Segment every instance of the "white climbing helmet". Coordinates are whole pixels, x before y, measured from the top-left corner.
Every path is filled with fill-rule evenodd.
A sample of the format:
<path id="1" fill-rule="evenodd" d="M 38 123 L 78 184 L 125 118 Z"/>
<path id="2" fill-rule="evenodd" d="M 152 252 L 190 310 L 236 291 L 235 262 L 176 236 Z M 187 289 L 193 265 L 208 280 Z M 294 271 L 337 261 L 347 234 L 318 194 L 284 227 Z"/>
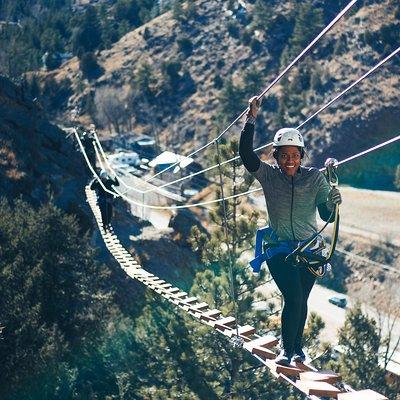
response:
<path id="1" fill-rule="evenodd" d="M 274 147 L 289 146 L 293 146 L 304 147 L 304 142 L 303 138 L 301 134 L 297 129 L 293 128 L 282 128 L 277 131 L 274 137 L 273 144 Z"/>

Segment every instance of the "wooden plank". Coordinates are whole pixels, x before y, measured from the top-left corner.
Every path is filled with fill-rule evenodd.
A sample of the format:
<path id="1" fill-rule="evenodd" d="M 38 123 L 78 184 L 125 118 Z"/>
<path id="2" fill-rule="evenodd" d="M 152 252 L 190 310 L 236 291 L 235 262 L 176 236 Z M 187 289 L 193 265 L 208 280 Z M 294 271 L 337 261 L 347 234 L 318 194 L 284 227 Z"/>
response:
<path id="1" fill-rule="evenodd" d="M 216 309 L 212 309 L 212 310 L 207 311 L 203 313 L 202 314 L 200 318 L 202 320 L 209 321 L 214 320 L 220 316 L 221 315 L 221 311 Z"/>
<path id="2" fill-rule="evenodd" d="M 197 312 L 190 309 L 188 311 L 190 315 L 194 316 L 194 317 L 199 319 L 200 318 L 202 314 L 201 312 Z"/>
<path id="3" fill-rule="evenodd" d="M 179 292 L 180 290 L 179 288 L 173 287 L 174 288 L 167 289 L 165 292 L 169 294 L 173 294 Z"/>
<path id="4" fill-rule="evenodd" d="M 152 281 L 152 284 L 159 285 L 166 283 L 167 283 L 166 281 L 158 278 L 158 279 Z"/>
<path id="5" fill-rule="evenodd" d="M 187 305 L 190 305 L 194 303 L 198 302 L 198 298 L 196 297 L 188 297 L 190 298 L 183 299 L 182 302 Z"/>
<path id="6" fill-rule="evenodd" d="M 271 371 L 276 373 L 278 374 L 282 374 L 287 376 L 291 376 L 298 377 L 300 373 L 304 371 L 293 365 L 289 366 L 283 366 L 275 363 L 275 362 L 269 360 L 267 361 L 266 359 L 265 363 Z"/>
<path id="7" fill-rule="evenodd" d="M 269 348 L 269 349 L 273 347 L 277 344 L 279 343 L 279 339 L 274 336 L 270 335 L 266 335 L 253 340 L 249 342 L 244 344 L 244 348 L 251 352 L 253 347 L 257 346 L 265 348 Z"/>
<path id="8" fill-rule="evenodd" d="M 339 400 L 388 400 L 388 398 L 372 390 L 368 389 L 364 390 L 354 392 L 340 393 L 337 398 Z"/>
<path id="9" fill-rule="evenodd" d="M 225 317 L 227 318 L 223 318 L 216 321 L 211 322 L 210 325 L 215 327 L 217 329 L 226 330 L 224 329 L 229 329 L 236 324 L 236 319 L 233 317 Z"/>
<path id="10" fill-rule="evenodd" d="M 304 363 L 299 361 L 295 361 L 294 364 L 295 366 L 305 372 L 311 371 L 314 372 L 318 372 L 318 370 L 311 365 L 304 362 Z"/>
<path id="11" fill-rule="evenodd" d="M 199 302 L 201 303 L 195 304 L 190 306 L 190 309 L 196 311 L 202 311 L 208 308 L 209 308 L 209 306 L 208 304 L 204 302 Z"/>
<path id="12" fill-rule="evenodd" d="M 159 285 L 160 287 L 166 289 L 172 287 L 172 284 L 168 283 L 164 283 L 164 284 Z"/>
<path id="13" fill-rule="evenodd" d="M 184 291 L 180 292 L 176 294 L 175 294 L 171 297 L 177 300 L 183 300 L 180 298 L 183 298 L 187 296 L 189 294 L 186 292 L 182 292 Z"/>
<path id="14" fill-rule="evenodd" d="M 266 348 L 259 346 L 253 346 L 251 352 L 251 353 L 256 355 L 265 360 L 272 360 L 276 358 L 276 354 L 272 351 Z"/>
<path id="15" fill-rule="evenodd" d="M 306 371 L 308 372 L 304 372 L 300 373 L 300 380 L 310 380 L 315 381 L 326 382 L 332 384 L 337 382 L 341 380 L 341 376 L 331 371 Z"/>
<path id="16" fill-rule="evenodd" d="M 313 395 L 321 397 L 330 397 L 337 398 L 338 394 L 341 393 L 341 390 L 330 384 L 326 382 L 321 382 L 304 380 L 299 380 L 295 382 L 295 386 L 301 391 L 307 395 Z"/>
<path id="17" fill-rule="evenodd" d="M 247 341 L 251 341 L 252 340 L 248 337 L 254 334 L 256 330 L 257 329 L 249 325 L 245 325 L 238 328 L 239 336 Z M 230 337 L 236 335 L 236 328 L 235 331 L 228 332 L 227 335 Z"/>
<path id="18" fill-rule="evenodd" d="M 239 335 L 244 336 L 249 336 L 255 334 L 256 330 L 257 329 L 249 325 L 245 325 L 240 327 L 239 326 L 238 332 L 239 330 Z"/>

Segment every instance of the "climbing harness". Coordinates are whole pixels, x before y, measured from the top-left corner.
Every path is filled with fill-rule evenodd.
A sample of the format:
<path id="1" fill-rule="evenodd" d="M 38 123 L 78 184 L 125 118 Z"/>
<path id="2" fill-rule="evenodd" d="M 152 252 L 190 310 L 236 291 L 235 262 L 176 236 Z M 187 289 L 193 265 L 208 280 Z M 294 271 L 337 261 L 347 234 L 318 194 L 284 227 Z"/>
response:
<path id="1" fill-rule="evenodd" d="M 303 241 L 280 241 L 272 228 L 268 226 L 259 229 L 256 235 L 255 258 L 250 263 L 254 273 L 259 273 L 263 262 L 268 260 L 278 254 L 288 254 L 284 260 L 298 267 L 306 267 L 311 273 L 317 277 L 323 277 L 331 268 L 329 263 L 333 255 L 337 241 L 339 228 L 339 205 L 336 204 L 328 220 L 321 229 L 308 239 Z M 332 158 L 328 158 L 325 163 L 326 176 L 331 188 L 337 187 L 338 183 L 338 177 L 336 171 L 338 161 Z M 330 248 L 326 249 L 326 244 L 321 234 L 331 221 L 334 216 L 333 229 Z"/>

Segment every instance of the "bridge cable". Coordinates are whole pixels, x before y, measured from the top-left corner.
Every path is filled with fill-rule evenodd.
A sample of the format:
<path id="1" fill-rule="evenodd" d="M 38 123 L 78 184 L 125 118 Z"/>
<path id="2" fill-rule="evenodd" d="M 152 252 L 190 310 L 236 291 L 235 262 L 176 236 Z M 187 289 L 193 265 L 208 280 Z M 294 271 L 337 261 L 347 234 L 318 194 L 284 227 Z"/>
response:
<path id="1" fill-rule="evenodd" d="M 234 278 L 233 269 L 232 253 L 229 241 L 228 222 L 226 205 L 224 193 L 223 179 L 221 163 L 221 157 L 220 153 L 219 140 L 216 140 L 215 142 L 217 154 L 218 168 L 219 171 L 220 187 L 222 199 L 223 215 L 223 223 L 224 231 L 228 253 L 229 274 L 230 288 L 232 300 L 234 304 L 234 309 L 236 324 L 236 335 L 238 339 L 240 338 L 239 334 L 238 321 L 238 309 L 236 299 Z"/>
<path id="2" fill-rule="evenodd" d="M 262 99 L 266 94 L 276 83 L 280 81 L 283 76 L 307 53 L 344 15 L 353 7 L 357 0 L 351 0 L 348 4 L 311 42 L 280 74 L 258 95 L 258 99 Z M 217 139 L 218 140 L 234 126 L 246 113 L 250 109 L 246 108 L 238 117 L 236 117 L 232 123 L 214 139 L 186 156 L 184 157 L 187 159 L 193 156 L 199 152 L 204 150 L 214 143 Z M 182 160 L 180 160 L 172 164 L 167 168 L 159 172 L 145 180 L 147 182 L 151 180 L 170 169 L 178 165 Z"/>
<path id="3" fill-rule="evenodd" d="M 365 79 L 374 72 L 380 67 L 400 52 L 400 47 L 399 47 L 391 53 L 359 78 L 347 87 L 341 92 L 336 96 L 325 104 L 304 121 L 295 128 L 299 129 L 309 122 L 319 114 L 339 99 L 354 87 Z M 210 171 L 218 167 L 218 164 L 214 164 L 216 165 L 211 166 L 177 179 L 173 181 L 165 183 L 156 188 L 161 189 L 167 187 L 173 184 L 181 182 L 187 179 L 189 179 L 202 173 Z M 241 156 L 236 156 L 232 158 L 224 161 L 220 164 L 223 165 L 238 160 Z M 270 146 L 274 143 L 270 142 L 254 149 L 257 152 Z M 135 191 L 140 191 L 142 194 L 142 191 L 131 186 L 125 184 L 124 186 Z M 155 188 L 144 191 L 146 193 L 156 190 L 158 190 Z M 95 138 L 96 136 L 98 144 L 101 148 L 101 143 L 100 143 L 96 133 Z"/>
<path id="4" fill-rule="evenodd" d="M 167 206 L 155 206 L 137 202 L 129 198 L 114 187 L 114 192 L 106 188 L 90 163 L 75 127 L 74 129 L 74 133 L 86 161 L 93 176 L 97 179 L 104 190 L 109 193 L 115 196 L 118 195 L 130 203 L 139 206 L 146 208 L 164 210 L 170 210 L 188 208 L 203 206 L 220 202 L 222 198 L 190 204 Z M 400 140 L 400 134 L 392 138 L 379 144 L 351 156 L 338 162 L 337 166 L 348 162 L 365 155 L 378 149 Z M 253 189 L 240 193 L 225 197 L 225 200 L 229 200 L 235 198 L 251 194 L 263 189 L 261 187 Z M 325 170 L 325 166 L 319 169 L 321 172 Z"/>

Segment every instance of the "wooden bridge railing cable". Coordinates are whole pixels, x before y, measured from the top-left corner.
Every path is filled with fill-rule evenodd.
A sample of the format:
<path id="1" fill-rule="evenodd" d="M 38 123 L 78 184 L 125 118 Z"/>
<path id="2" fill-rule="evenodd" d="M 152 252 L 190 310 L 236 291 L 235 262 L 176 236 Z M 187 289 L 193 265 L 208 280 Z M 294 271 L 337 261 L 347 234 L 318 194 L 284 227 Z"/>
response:
<path id="1" fill-rule="evenodd" d="M 129 277 L 136 279 L 161 296 L 202 323 L 209 326 L 228 338 L 238 335 L 243 341 L 243 350 L 248 352 L 256 359 L 266 366 L 274 377 L 289 384 L 303 393 L 309 400 L 317 400 L 323 398 L 335 398 L 339 400 L 388 400 L 385 396 L 371 390 L 355 391 L 341 382 L 341 376 L 331 371 L 319 371 L 310 365 L 298 363 L 290 367 L 281 366 L 274 363 L 276 355 L 274 350 L 280 339 L 272 335 L 258 335 L 255 328 L 249 325 L 238 326 L 234 317 L 224 317 L 220 310 L 211 308 L 208 304 L 192 296 L 142 268 L 130 253 L 125 249 L 112 229 L 104 229 L 100 210 L 98 206 L 96 193 L 87 186 L 85 190 L 87 199 L 100 230 L 103 239 L 108 249 Z"/>

